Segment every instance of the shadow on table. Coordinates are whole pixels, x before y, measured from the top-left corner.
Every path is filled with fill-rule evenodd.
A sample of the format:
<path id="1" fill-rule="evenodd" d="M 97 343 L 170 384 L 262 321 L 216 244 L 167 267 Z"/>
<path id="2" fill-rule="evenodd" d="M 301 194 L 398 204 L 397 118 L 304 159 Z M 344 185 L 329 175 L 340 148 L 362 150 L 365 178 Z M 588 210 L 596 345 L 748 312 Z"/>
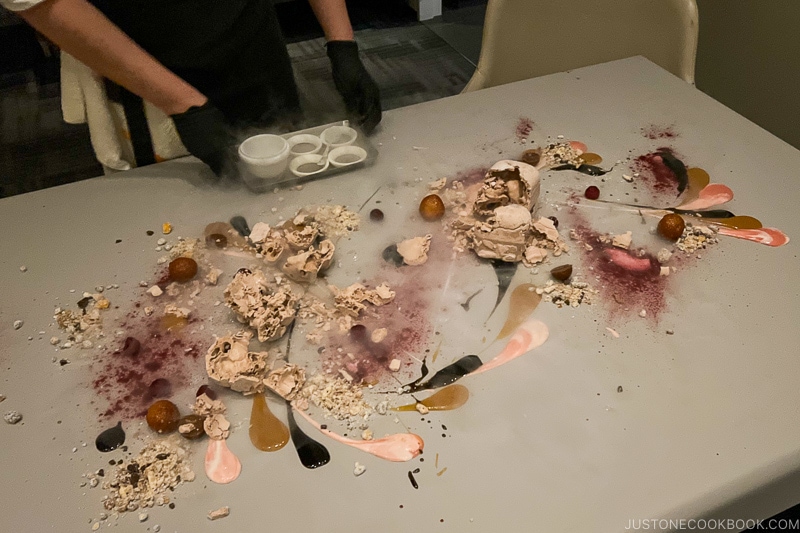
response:
<path id="1" fill-rule="evenodd" d="M 199 190 L 210 191 L 237 191 L 248 192 L 254 196 L 268 191 L 256 191 L 246 186 L 240 179 L 226 178 L 219 178 L 203 163 L 192 157 L 187 157 L 137 168 L 125 172 L 108 175 L 103 179 L 112 180 L 135 180 L 139 179 L 156 180 L 162 179 L 181 180 Z"/>
<path id="2" fill-rule="evenodd" d="M 705 514 L 700 518 L 721 520 L 734 519 L 740 519 L 744 520 L 761 518 L 765 509 L 769 513 L 779 513 L 763 520 L 759 528 L 744 530 L 750 532 L 769 530 L 800 530 L 800 522 L 794 522 L 800 519 L 800 495 L 800 481 L 794 471 L 784 475 L 776 477 L 760 487 L 756 491 L 738 495 L 732 500 Z M 787 528 L 786 523 L 780 524 L 780 520 L 790 520 L 797 524 L 794 528 Z"/>

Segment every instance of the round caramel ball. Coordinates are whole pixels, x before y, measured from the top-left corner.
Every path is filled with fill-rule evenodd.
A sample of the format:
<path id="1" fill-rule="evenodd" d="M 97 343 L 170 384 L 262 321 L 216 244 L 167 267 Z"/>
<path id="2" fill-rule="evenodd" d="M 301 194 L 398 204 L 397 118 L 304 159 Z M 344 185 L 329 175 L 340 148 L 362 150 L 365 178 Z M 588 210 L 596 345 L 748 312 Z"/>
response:
<path id="1" fill-rule="evenodd" d="M 530 165 L 535 166 L 539 164 L 541 157 L 541 151 L 538 149 L 529 149 L 522 153 L 522 154 L 519 160 Z"/>
<path id="2" fill-rule="evenodd" d="M 152 404 L 148 410 L 146 416 L 147 423 L 150 428 L 159 433 L 169 433 L 173 431 L 178 427 L 180 418 L 180 413 L 176 405 L 168 400 L 159 400 Z"/>
<path id="3" fill-rule="evenodd" d="M 185 257 L 179 257 L 169 263 L 169 279 L 178 282 L 186 282 L 194 278 L 197 273 L 198 267 L 197 263 L 193 259 Z"/>
<path id="4" fill-rule="evenodd" d="M 423 198 L 419 207 L 419 211 L 422 217 L 427 221 L 435 221 L 441 219 L 445 213 L 445 207 L 441 197 L 435 194 L 431 194 Z"/>
<path id="5" fill-rule="evenodd" d="M 660 235 L 673 242 L 678 240 L 684 232 L 685 227 L 685 223 L 683 219 L 680 215 L 672 213 L 664 216 L 659 222 L 657 228 Z"/>

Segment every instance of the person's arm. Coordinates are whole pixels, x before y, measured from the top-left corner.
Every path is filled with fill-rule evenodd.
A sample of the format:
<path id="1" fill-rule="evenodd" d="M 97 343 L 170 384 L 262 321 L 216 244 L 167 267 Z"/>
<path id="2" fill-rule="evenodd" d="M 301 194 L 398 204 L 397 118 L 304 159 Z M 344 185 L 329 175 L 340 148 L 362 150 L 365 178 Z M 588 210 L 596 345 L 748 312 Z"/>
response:
<path id="1" fill-rule="evenodd" d="M 348 113 L 363 129 L 368 135 L 377 126 L 382 116 L 380 97 L 378 86 L 363 66 L 358 53 L 358 47 L 354 39 L 354 34 L 344 0 L 308 0 L 316 17 L 324 31 L 327 42 L 327 52 L 332 64 L 332 72 L 335 85 L 344 100 Z"/>
<path id="2" fill-rule="evenodd" d="M 38 5 L 16 13 L 62 49 L 100 74 L 114 81 L 161 109 L 168 115 L 182 113 L 194 106 L 203 106 L 207 100 L 203 94 L 165 67 L 140 47 L 99 11 L 85 0 L 46 0 Z"/>
<path id="3" fill-rule="evenodd" d="M 327 41 L 354 41 L 354 35 L 350 20 L 347 12 L 345 0 L 308 0 L 316 17 L 323 29 Z"/>
<path id="4" fill-rule="evenodd" d="M 208 165 L 219 176 L 230 168 L 232 146 L 235 142 L 223 116 L 202 93 L 168 69 L 138 45 L 98 10 L 85 0 L 45 0 L 30 8 L 17 12 L 26 22 L 67 52 L 99 74 L 114 81 L 156 106 L 173 119 L 181 140 L 190 153 Z"/>

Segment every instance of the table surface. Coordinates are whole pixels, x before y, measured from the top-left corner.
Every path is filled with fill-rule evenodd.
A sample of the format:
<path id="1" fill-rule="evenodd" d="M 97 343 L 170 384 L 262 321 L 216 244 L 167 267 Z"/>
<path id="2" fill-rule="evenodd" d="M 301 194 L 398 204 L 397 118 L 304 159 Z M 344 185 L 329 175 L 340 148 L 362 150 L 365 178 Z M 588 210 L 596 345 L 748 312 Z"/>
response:
<path id="1" fill-rule="evenodd" d="M 800 386 L 798 289 L 800 278 L 795 242 L 778 248 L 727 238 L 670 280 L 666 310 L 657 320 L 611 316 L 601 302 L 571 310 L 542 302 L 535 315 L 550 326 L 550 340 L 532 353 L 470 381 L 471 400 L 459 410 L 431 414 L 424 423 L 416 413 L 402 413 L 403 424 L 426 439 L 425 462 L 389 463 L 326 440 L 334 460 L 319 471 L 303 469 L 290 446 L 272 455 L 259 452 L 249 444 L 245 425 L 251 402 L 232 394 L 225 396 L 235 428 L 228 443 L 244 464 L 242 476 L 230 486 L 214 485 L 202 474 L 203 445 L 193 449 L 197 480 L 176 489 L 176 509 L 154 508 L 147 522 L 139 523 L 134 512 L 115 521 L 117 531 L 144 531 L 158 523 L 163 531 L 359 530 L 408 531 L 621 531 L 636 519 L 711 517 L 763 518 L 800 501 Z M 375 263 L 359 263 L 358 253 L 425 229 L 412 215 L 428 181 L 518 155 L 525 147 L 514 135 L 520 116 L 536 122 L 530 138 L 540 144 L 549 135 L 581 140 L 610 163 L 651 151 L 666 143 L 737 193 L 728 208 L 800 238 L 800 188 L 796 188 L 800 152 L 643 58 L 632 58 L 390 111 L 373 141 L 381 153 L 374 167 L 261 196 L 240 188 L 220 189 L 204 183 L 205 168 L 191 158 L 0 200 L 2 297 L 0 311 L 3 412 L 16 409 L 25 416 L 19 425 L 0 424 L 3 520 L 9 531 L 86 531 L 102 510 L 100 488 L 81 487 L 82 475 L 108 463 L 92 445 L 100 424 L 86 380 L 98 351 L 58 350 L 48 340 L 59 333 L 51 318 L 56 305 L 73 306 L 81 292 L 97 285 L 120 284 L 107 295 L 122 314 L 142 292 L 138 280 L 153 280 L 157 253 L 146 231 L 171 221 L 178 236 L 198 237 L 206 223 L 241 213 L 252 223 L 288 217 L 305 203 L 342 203 L 356 210 L 382 185 L 367 207 L 380 200 L 389 223 L 379 229 L 367 223 L 337 250 L 341 283 Z M 500 329 L 500 313 L 482 325 L 496 294 L 492 269 L 466 260 L 450 287 L 432 296 L 445 312 L 431 319 L 454 359 Z M 559 200 L 593 182 L 622 197 L 624 163 L 604 179 L 568 173 L 543 173 L 543 214 L 558 214 Z M 585 215 L 605 231 L 623 231 L 640 220 L 596 210 Z M 474 287 L 488 287 L 478 299 L 478 318 L 460 315 L 452 304 Z M 651 141 L 641 133 L 653 125 L 670 125 L 676 137 Z M 537 274 L 522 268 L 513 282 L 545 283 L 547 267 Z M 221 522 L 208 522 L 206 512 L 229 504 L 232 514 Z M 129 429 L 129 444 L 135 451 L 147 429 Z M 418 491 L 411 488 L 406 471 L 420 467 Z M 368 466 L 364 476 L 352 475 L 355 460 Z M 114 319 L 106 319 L 104 329 L 113 337 Z M 389 418 L 380 430 L 399 431 Z M 215 331 L 235 327 L 228 317 Z M 580 265 L 580 256 L 573 250 L 569 260 Z M 501 343 L 480 348 L 497 352 Z M 612 339 L 606 326 L 621 333 Z M 63 367 L 53 357 L 71 360 Z"/>

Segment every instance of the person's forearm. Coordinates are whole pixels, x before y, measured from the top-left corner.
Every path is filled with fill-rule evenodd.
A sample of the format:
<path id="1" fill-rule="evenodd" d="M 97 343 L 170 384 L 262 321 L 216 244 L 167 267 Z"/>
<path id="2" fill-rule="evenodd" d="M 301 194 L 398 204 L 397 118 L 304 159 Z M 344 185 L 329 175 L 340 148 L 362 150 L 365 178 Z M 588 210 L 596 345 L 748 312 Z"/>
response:
<path id="1" fill-rule="evenodd" d="M 207 99 L 196 89 L 169 70 L 141 48 L 99 11 L 85 0 L 48 0 L 32 8 L 18 13 L 24 19 L 37 30 L 55 43 L 62 49 L 100 74 L 120 84 L 170 115 L 183 112 L 193 106 L 202 106 Z"/>
<path id="2" fill-rule="evenodd" d="M 354 40 L 354 35 L 344 0 L 308 0 L 316 17 L 323 29 L 327 41 L 347 41 Z"/>

